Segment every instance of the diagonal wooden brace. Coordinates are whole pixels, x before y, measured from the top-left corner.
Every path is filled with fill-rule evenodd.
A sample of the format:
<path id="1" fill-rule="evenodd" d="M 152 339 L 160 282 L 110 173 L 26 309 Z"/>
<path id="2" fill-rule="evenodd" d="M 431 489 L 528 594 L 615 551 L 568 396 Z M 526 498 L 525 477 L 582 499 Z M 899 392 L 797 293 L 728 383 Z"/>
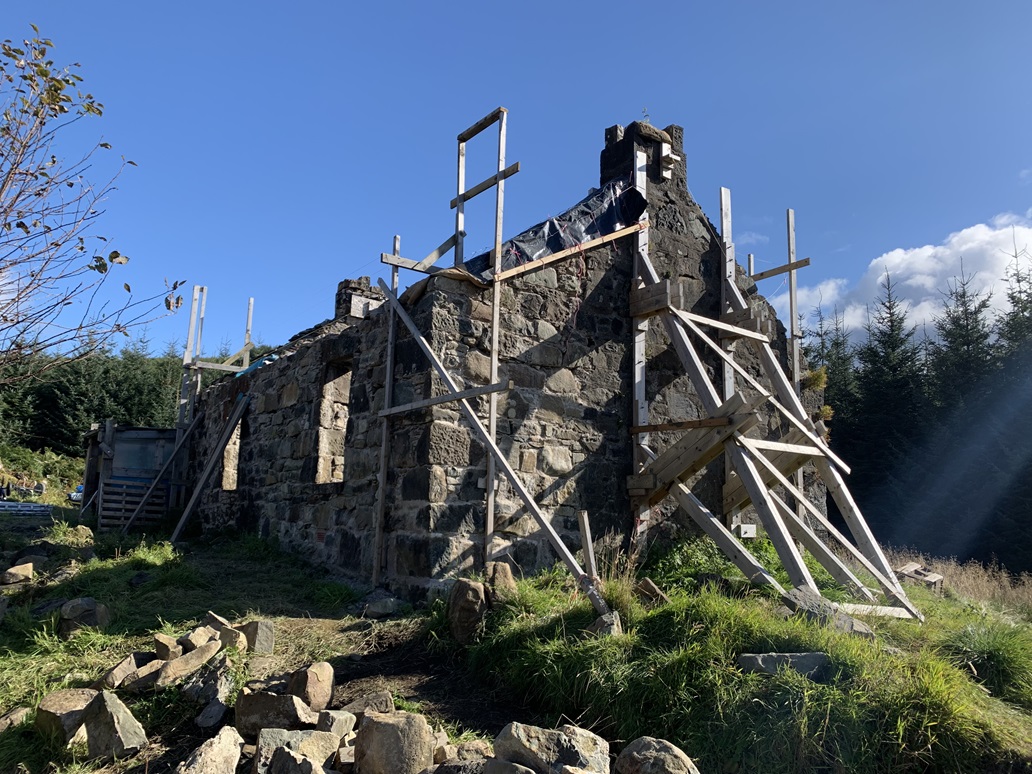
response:
<path id="1" fill-rule="evenodd" d="M 546 536 L 555 551 L 564 562 L 599 615 L 606 615 L 611 611 L 599 594 L 591 578 L 581 567 L 554 529 L 503 453 L 498 447 L 468 402 L 461 398 L 457 400 L 471 427 L 494 458 L 498 467 L 508 480 Z M 461 392 L 398 299 L 382 279 L 377 283 L 398 316 L 408 329 L 416 343 L 426 356 L 448 390 L 453 394 Z"/>

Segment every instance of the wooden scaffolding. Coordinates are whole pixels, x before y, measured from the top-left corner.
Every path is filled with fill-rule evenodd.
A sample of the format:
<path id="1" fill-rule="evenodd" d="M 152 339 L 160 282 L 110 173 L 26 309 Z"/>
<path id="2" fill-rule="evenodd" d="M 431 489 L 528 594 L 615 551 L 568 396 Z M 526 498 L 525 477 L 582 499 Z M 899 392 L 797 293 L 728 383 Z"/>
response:
<path id="1" fill-rule="evenodd" d="M 850 494 L 842 476 L 850 470 L 827 446 L 824 427 L 810 418 L 800 399 L 800 340 L 795 303 L 795 270 L 809 264 L 809 259 L 795 260 L 794 212 L 788 212 L 789 259 L 786 265 L 754 275 L 751 255 L 748 272 L 755 281 L 788 273 L 792 321 L 789 343 L 790 378 L 771 346 L 771 323 L 750 307 L 736 283 L 736 264 L 731 232 L 730 191 L 721 188 L 722 314 L 717 320 L 682 310 L 678 285 L 660 277 L 649 258 L 649 224 L 646 212 L 637 224 L 517 267 L 502 270 L 502 224 L 505 180 L 520 170 L 518 163 L 505 167 L 506 109 L 500 107 L 458 135 L 457 193 L 450 206 L 456 210 L 454 233 L 421 261 L 400 257 L 400 237 L 395 237 L 393 253 L 382 253 L 381 260 L 392 267 L 390 285 L 379 281 L 390 305 L 382 438 L 372 580 L 378 584 L 385 565 L 384 532 L 390 418 L 403 412 L 455 401 L 488 451 L 485 553 L 490 560 L 495 514 L 496 478 L 504 475 L 582 588 L 602 615 L 609 611 L 598 593 L 594 570 L 586 572 L 570 552 L 496 444 L 497 394 L 512 386 L 498 381 L 501 283 L 617 239 L 634 236 L 634 285 L 630 299 L 633 327 L 633 429 L 636 472 L 627 482 L 635 517 L 634 540 L 647 529 L 653 506 L 670 495 L 753 583 L 770 585 L 784 596 L 785 590 L 731 529 L 742 508 L 752 505 L 794 586 L 821 595 L 800 554 L 804 548 L 841 584 L 851 589 L 864 603 L 838 606 L 847 612 L 922 617 L 910 602 Z M 454 251 L 454 268 L 463 268 L 464 203 L 494 187 L 496 194 L 492 289 L 490 384 L 461 391 L 398 300 L 399 267 L 431 275 L 450 270 L 436 264 L 447 252 Z M 646 378 L 648 367 L 646 338 L 653 319 L 661 323 L 708 416 L 681 423 L 650 425 Z M 398 319 L 406 326 L 444 384 L 447 394 L 399 406 L 392 406 L 394 353 Z M 497 123 L 498 160 L 496 173 L 469 189 L 465 187 L 466 142 Z M 722 504 L 724 519 L 710 511 L 692 491 L 688 482 L 698 471 L 723 455 L 727 472 Z M 849 538 L 836 528 L 803 489 L 802 467 L 812 462 L 848 525 Z M 759 423 L 759 409 L 770 407 L 780 415 L 791 431 L 776 441 L 750 437 L 749 431 Z M 757 355 L 769 388 L 747 372 L 735 359 L 736 348 L 750 346 Z M 712 351 L 722 362 L 720 390 L 709 376 L 697 347 Z M 649 446 L 650 433 L 675 430 L 684 434 L 661 454 Z M 646 153 L 636 150 L 634 184 L 647 201 Z M 491 396 L 486 425 L 477 415 L 467 399 L 481 395 Z M 875 581 L 888 604 L 882 606 L 876 593 L 850 567 L 860 566 Z M 659 158 L 666 178 L 678 159 L 664 143 Z M 595 567 L 587 524 L 581 529 L 586 564 Z"/>

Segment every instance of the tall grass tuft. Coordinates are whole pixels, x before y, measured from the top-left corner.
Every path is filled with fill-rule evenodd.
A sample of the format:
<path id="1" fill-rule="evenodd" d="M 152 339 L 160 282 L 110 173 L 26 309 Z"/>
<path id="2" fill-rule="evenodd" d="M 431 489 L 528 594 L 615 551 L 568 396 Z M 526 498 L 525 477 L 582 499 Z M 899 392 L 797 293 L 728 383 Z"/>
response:
<path id="1" fill-rule="evenodd" d="M 1027 627 L 1020 627 L 998 619 L 991 619 L 978 623 L 970 624 L 943 636 L 938 644 L 938 649 L 953 663 L 965 670 L 969 670 L 976 681 L 983 685 L 992 694 L 1032 710 L 1032 635 Z"/>

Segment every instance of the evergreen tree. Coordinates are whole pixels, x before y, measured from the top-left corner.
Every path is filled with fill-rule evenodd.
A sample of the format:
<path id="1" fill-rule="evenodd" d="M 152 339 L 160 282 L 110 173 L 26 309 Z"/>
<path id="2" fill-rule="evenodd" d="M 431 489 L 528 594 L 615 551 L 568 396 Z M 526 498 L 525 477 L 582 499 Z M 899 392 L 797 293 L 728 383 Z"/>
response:
<path id="1" fill-rule="evenodd" d="M 923 381 L 923 366 L 919 343 L 915 341 L 916 328 L 909 324 L 907 307 L 897 296 L 890 278 L 886 276 L 873 316 L 865 327 L 867 338 L 856 350 L 858 393 L 856 423 L 848 440 L 848 461 L 853 467 L 852 486 L 871 525 L 882 525 L 884 534 L 889 532 L 906 494 L 900 482 L 918 462 L 913 454 L 924 434 L 927 417 L 927 404 Z"/>
<path id="2" fill-rule="evenodd" d="M 972 278 L 962 273 L 948 285 L 946 303 L 942 312 L 934 321 L 937 339 L 929 345 L 930 396 L 939 417 L 945 419 L 953 412 L 985 397 L 990 381 L 986 378 L 995 368 L 996 356 L 991 319 L 991 294 L 974 293 L 970 287 Z"/>

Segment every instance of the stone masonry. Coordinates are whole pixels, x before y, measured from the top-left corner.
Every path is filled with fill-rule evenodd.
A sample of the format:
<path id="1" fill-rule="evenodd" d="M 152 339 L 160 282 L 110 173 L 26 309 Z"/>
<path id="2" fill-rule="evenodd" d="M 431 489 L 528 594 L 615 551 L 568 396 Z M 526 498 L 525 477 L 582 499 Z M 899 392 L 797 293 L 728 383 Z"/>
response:
<path id="1" fill-rule="evenodd" d="M 200 399 L 208 415 L 191 448 L 195 470 L 203 464 L 238 396 L 251 396 L 237 439 L 225 456 L 227 470 L 206 491 L 201 512 L 205 529 L 236 526 L 257 531 L 313 562 L 364 581 L 372 576 L 379 453 L 385 422 L 377 414 L 384 406 L 388 310 L 381 293 L 364 278 L 340 283 L 334 318 L 296 336 L 278 351 L 278 360 L 214 384 Z M 499 395 L 498 443 L 570 548 L 579 549 L 577 511 L 587 510 L 596 539 L 626 543 L 634 521 L 624 479 L 632 473 L 632 319 L 629 314 L 635 237 L 627 237 L 505 282 L 502 290 L 500 376 L 515 386 Z M 484 568 L 486 453 L 451 403 L 390 417 L 383 578 L 397 592 L 414 597 L 440 592 L 448 579 Z M 659 143 L 666 142 L 683 158 L 683 129 L 636 124 L 608 129 L 601 159 L 601 183 L 631 174 L 635 148 L 649 154 L 648 205 L 651 259 L 660 275 L 681 284 L 685 309 L 708 316 L 719 315 L 721 252 L 715 229 L 687 192 L 683 161 L 666 180 L 660 168 Z M 405 307 L 456 381 L 472 388 L 489 382 L 491 289 L 448 273 L 419 280 L 401 296 Z M 675 422 L 705 415 L 660 325 L 652 324 L 647 347 L 650 422 Z M 552 564 L 556 556 L 506 480 L 499 477 L 495 538 L 488 549 L 528 573 Z M 443 393 L 443 387 L 404 326 L 397 326 L 394 406 Z M 697 477 L 692 488 L 718 514 L 724 465 L 720 459 Z M 670 500 L 655 509 L 653 522 L 669 530 L 688 523 Z M 784 430 L 775 415 L 762 417 L 760 435 L 778 438 Z M 766 303 L 739 269 L 739 284 L 754 305 Z M 737 360 L 757 377 L 760 370 L 749 349 L 741 347 Z M 652 436 L 658 452 L 678 436 L 671 433 Z M 719 361 L 699 348 L 709 368 L 720 377 Z M 776 347 L 784 358 L 784 328 L 778 323 Z M 486 419 L 487 397 L 473 404 Z M 820 405 L 819 396 L 808 396 L 813 409 Z"/>

